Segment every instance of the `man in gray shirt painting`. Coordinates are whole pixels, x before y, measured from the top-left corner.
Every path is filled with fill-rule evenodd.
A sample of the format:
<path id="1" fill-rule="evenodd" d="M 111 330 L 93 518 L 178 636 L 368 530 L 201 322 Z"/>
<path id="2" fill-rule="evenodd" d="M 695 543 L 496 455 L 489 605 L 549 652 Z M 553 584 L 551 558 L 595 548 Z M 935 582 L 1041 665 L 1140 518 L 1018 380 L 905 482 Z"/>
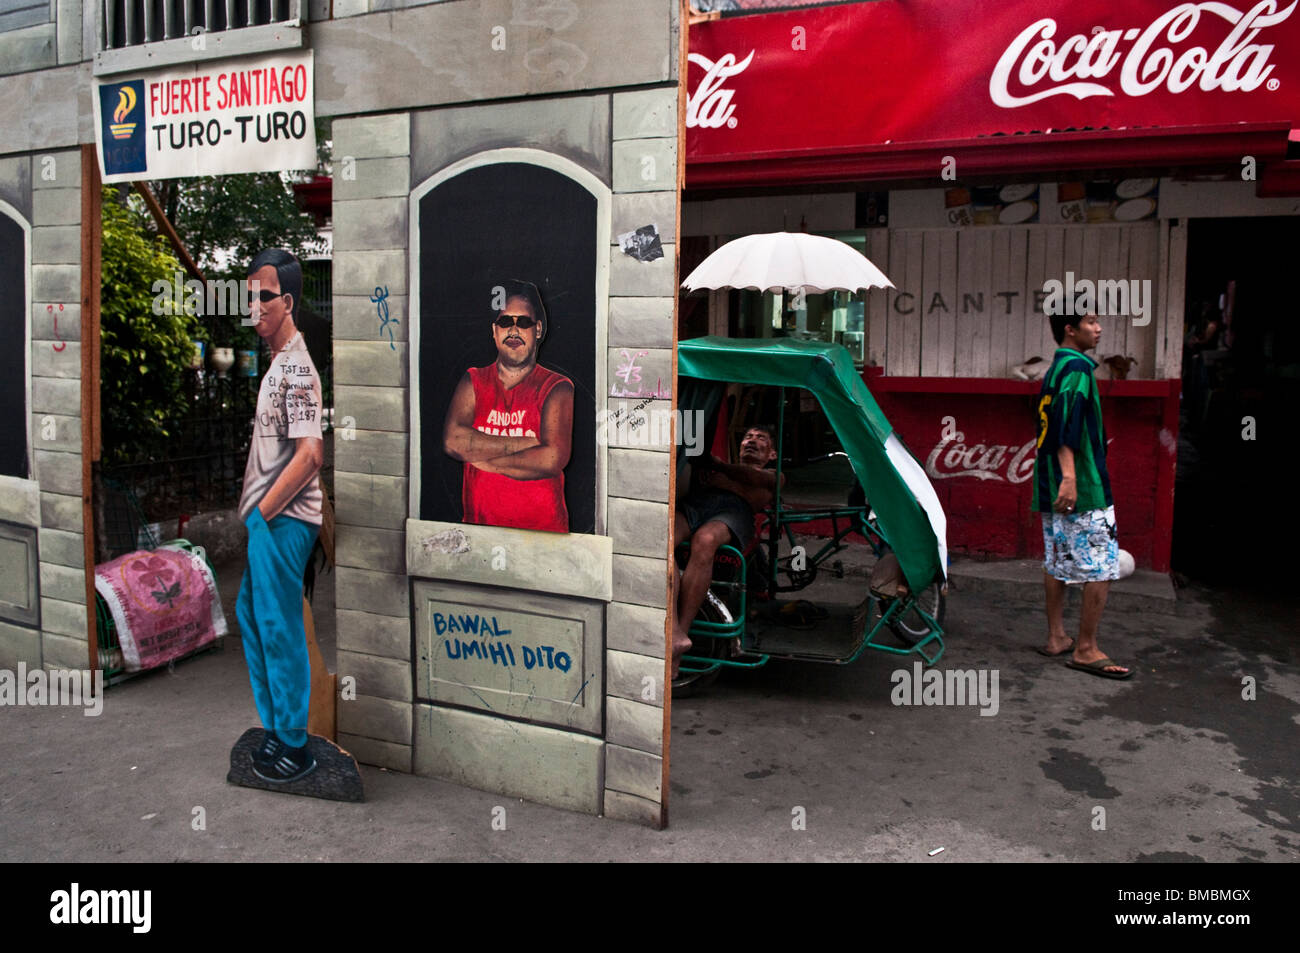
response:
<path id="1" fill-rule="evenodd" d="M 317 477 L 323 462 L 320 378 L 295 323 L 301 299 L 302 275 L 298 260 L 281 249 L 268 249 L 257 255 L 247 270 L 252 292 L 250 317 L 273 355 L 261 384 L 239 512 L 248 530 L 248 567 L 241 582 L 237 612 L 254 701 L 266 733 L 262 747 L 253 755 L 253 771 L 266 781 L 285 784 L 308 775 L 317 765 L 307 746 L 307 726 L 310 697 L 310 667 L 303 620 L 302 582 L 304 571 L 322 522 L 322 491 Z"/>

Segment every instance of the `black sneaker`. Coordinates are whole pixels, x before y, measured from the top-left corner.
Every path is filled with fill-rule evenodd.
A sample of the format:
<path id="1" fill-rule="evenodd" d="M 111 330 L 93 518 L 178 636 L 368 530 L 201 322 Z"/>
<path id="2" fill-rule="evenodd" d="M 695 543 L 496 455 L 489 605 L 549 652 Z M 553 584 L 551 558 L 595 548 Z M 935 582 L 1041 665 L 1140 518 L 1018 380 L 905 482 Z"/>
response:
<path id="1" fill-rule="evenodd" d="M 300 779 L 311 773 L 316 768 L 317 763 L 306 745 L 298 749 L 281 744 L 277 755 L 271 761 L 261 763 L 254 761 L 253 769 L 255 774 L 264 780 L 275 783 L 289 783 Z"/>
<path id="2" fill-rule="evenodd" d="M 268 766 L 282 752 L 284 745 L 272 731 L 266 731 L 262 745 L 252 754 L 251 759 L 254 766 Z"/>

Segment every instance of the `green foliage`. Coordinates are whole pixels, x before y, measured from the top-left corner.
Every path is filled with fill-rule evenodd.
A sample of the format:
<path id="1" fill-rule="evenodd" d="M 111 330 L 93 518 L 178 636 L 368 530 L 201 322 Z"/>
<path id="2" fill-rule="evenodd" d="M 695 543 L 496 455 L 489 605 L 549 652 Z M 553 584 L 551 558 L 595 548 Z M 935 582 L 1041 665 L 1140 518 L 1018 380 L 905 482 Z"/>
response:
<path id="1" fill-rule="evenodd" d="M 297 207 L 292 183 L 305 180 L 316 174 L 328 174 L 331 127 L 328 119 L 316 119 L 317 168 L 287 173 L 272 172 L 163 180 L 150 183 L 167 217 L 207 279 L 243 278 L 246 265 L 254 255 L 267 248 L 283 248 L 303 261 L 319 240 L 314 218 Z M 155 233 L 157 227 L 137 197 L 132 197 L 133 209 L 147 232 Z"/>
<path id="2" fill-rule="evenodd" d="M 161 445 L 169 435 L 169 424 L 186 414 L 183 374 L 193 351 L 192 338 L 199 334 L 199 324 L 192 315 L 177 311 L 169 293 L 160 300 L 161 307 L 155 309 L 154 281 L 166 280 L 169 290 L 181 265 L 162 239 L 149 239 L 131 213 L 120 204 L 116 189 L 104 189 L 102 207 L 101 352 L 101 399 L 104 453 L 108 462 L 124 462 L 146 449 Z"/>
<path id="3" fill-rule="evenodd" d="M 321 244 L 315 220 L 298 207 L 292 185 L 316 174 L 328 174 L 330 121 L 317 119 L 317 168 L 298 172 L 273 172 L 161 180 L 149 184 L 181 241 L 208 280 L 244 279 L 247 265 L 256 254 L 267 248 L 283 248 L 303 261 Z M 209 316 L 200 335 L 212 347 L 257 348 L 260 340 L 253 329 L 227 316 Z M 131 193 L 126 206 L 143 231 L 150 236 L 159 235 L 157 225 L 139 196 Z"/>
<path id="4" fill-rule="evenodd" d="M 107 464 L 168 459 L 168 442 L 180 422 L 195 414 L 186 397 L 186 371 L 195 338 L 212 347 L 258 348 L 260 341 L 253 328 L 242 325 L 237 314 L 200 317 L 178 312 L 169 295 L 161 297 L 155 310 L 154 281 L 174 281 L 183 268 L 138 194 L 110 187 L 104 192 L 101 309 L 101 393 L 104 451 Z M 243 279 L 248 261 L 265 248 L 284 248 L 304 260 L 319 241 L 315 221 L 297 207 L 291 183 L 328 169 L 329 122 L 317 120 L 318 169 L 295 173 L 263 173 L 165 180 L 148 183 L 187 250 L 208 280 Z"/>
<path id="5" fill-rule="evenodd" d="M 302 260 L 319 238 L 312 217 L 297 208 L 292 187 L 277 172 L 167 180 L 152 184 L 164 209 L 187 249 L 208 278 L 244 277 L 244 267 L 258 253 L 268 247 L 284 248 Z"/>

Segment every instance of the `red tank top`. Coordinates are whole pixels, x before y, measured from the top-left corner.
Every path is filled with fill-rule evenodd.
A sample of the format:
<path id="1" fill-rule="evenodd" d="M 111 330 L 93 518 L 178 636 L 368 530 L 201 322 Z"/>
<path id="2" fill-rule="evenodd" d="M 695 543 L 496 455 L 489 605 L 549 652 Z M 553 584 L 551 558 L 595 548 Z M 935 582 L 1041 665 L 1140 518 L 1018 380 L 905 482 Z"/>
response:
<path id="1" fill-rule="evenodd" d="M 485 472 L 467 463 L 464 467 L 462 498 L 463 522 L 568 533 L 568 515 L 564 497 L 564 476 L 534 480 L 520 480 L 501 474 Z M 501 387 L 495 362 L 487 367 L 468 369 L 475 396 L 474 428 L 489 435 L 538 436 L 541 431 L 542 411 L 547 397 L 557 384 L 571 382 L 565 377 L 538 365 L 520 382 L 507 391 Z"/>

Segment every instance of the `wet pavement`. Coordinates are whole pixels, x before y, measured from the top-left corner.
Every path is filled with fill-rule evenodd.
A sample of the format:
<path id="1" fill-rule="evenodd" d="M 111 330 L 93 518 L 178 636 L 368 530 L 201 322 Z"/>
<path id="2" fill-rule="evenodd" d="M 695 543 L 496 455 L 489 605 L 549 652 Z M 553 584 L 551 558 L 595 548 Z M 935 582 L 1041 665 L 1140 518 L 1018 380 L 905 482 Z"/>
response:
<path id="1" fill-rule="evenodd" d="M 947 649 L 938 669 L 997 675 L 997 714 L 981 715 L 979 705 L 894 705 L 894 671 L 912 672 L 910 661 L 870 652 L 849 667 L 775 662 L 761 671 L 725 673 L 706 693 L 674 704 L 669 829 L 657 831 L 534 805 L 433 780 L 362 767 L 366 804 L 328 803 L 233 787 L 224 782 L 230 745 L 256 720 L 237 636 L 225 648 L 110 689 L 101 718 L 68 709 L 0 708 L 0 860 L 791 860 L 1002 861 L 1295 861 L 1300 843 L 1300 800 L 1295 757 L 1300 700 L 1294 608 L 1279 597 L 1182 589 L 1175 614 L 1110 611 L 1103 620 L 1102 649 L 1138 670 L 1128 683 L 1092 678 L 1032 652 L 1046 628 L 1032 591 L 1020 602 L 986 591 L 953 591 L 949 598 Z M 332 660 L 331 576 L 318 583 L 316 616 L 323 651 Z M 225 567 L 220 578 L 228 604 L 237 585 L 237 571 Z M 493 830 L 494 808 L 505 808 L 507 830 Z M 1242 698 L 1246 676 L 1254 679 L 1254 701 Z"/>
<path id="2" fill-rule="evenodd" d="M 773 856 L 927 861 L 930 849 L 946 848 L 935 860 L 1207 861 L 1294 860 L 1300 847 L 1300 799 L 1295 756 L 1300 699 L 1294 610 L 1279 602 L 1183 590 L 1176 614 L 1110 613 L 1103 618 L 1102 649 L 1137 670 L 1131 681 L 1109 681 L 1071 670 L 1030 650 L 1046 636 L 1041 609 L 979 594 L 950 595 L 947 650 L 937 668 L 999 672 L 997 715 L 981 716 L 979 706 L 893 705 L 891 674 L 910 666 L 871 652 L 849 668 L 787 663 L 725 676 L 704 696 L 674 706 L 672 826 L 705 835 L 725 824 L 737 839 L 717 847 L 727 856 L 753 856 L 777 839 Z M 795 807 L 806 808 L 807 832 L 792 831 Z M 1255 679 L 1255 700 L 1243 699 L 1245 676 Z M 1077 615 L 1067 612 L 1067 629 L 1077 626 Z"/>

